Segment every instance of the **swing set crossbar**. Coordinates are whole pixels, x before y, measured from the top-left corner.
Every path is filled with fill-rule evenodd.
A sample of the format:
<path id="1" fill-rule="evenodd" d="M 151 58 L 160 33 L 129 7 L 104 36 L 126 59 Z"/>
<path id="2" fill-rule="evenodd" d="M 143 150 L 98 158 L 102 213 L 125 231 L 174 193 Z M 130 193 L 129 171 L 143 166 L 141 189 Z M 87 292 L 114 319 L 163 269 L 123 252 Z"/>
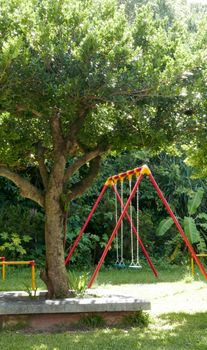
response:
<path id="1" fill-rule="evenodd" d="M 126 178 L 130 179 L 134 174 L 137 178 L 136 182 L 127 200 L 126 204 L 123 203 L 117 191 L 115 191 L 117 198 L 121 204 L 122 210 L 121 214 L 117 222 L 105 248 L 94 272 L 88 285 L 88 289 L 91 287 L 99 271 L 107 253 L 120 226 L 122 221 L 125 216 L 132 226 L 133 231 L 137 238 L 145 256 L 153 272 L 156 277 L 158 276 L 157 272 L 140 238 L 127 211 L 129 207 L 131 201 L 135 195 L 137 190 L 144 175 L 148 176 L 149 179 L 156 191 L 167 211 L 173 220 L 173 221 L 184 241 L 190 252 L 192 257 L 198 266 L 207 281 L 207 273 L 195 252 L 183 230 L 176 217 L 172 211 L 168 203 L 159 187 L 154 178 L 150 170 L 147 165 L 144 165 L 135 169 L 109 177 L 105 183 L 84 224 L 80 232 L 72 246 L 65 260 L 65 265 L 68 263 L 74 251 L 86 228 L 99 203 L 104 194 L 108 187 L 111 187 L 116 190 L 114 185 L 116 185 L 117 181 L 122 181 Z"/>

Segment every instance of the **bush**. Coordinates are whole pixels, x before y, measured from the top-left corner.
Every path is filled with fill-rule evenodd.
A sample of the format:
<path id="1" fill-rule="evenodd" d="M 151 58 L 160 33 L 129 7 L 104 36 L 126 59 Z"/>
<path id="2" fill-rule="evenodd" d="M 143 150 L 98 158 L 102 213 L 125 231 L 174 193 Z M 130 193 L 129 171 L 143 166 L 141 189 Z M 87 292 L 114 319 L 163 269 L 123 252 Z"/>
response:
<path id="1" fill-rule="evenodd" d="M 79 321 L 79 325 L 88 328 L 101 328 L 105 326 L 107 324 L 101 315 L 89 315 L 83 318 Z"/>
<path id="2" fill-rule="evenodd" d="M 129 315 L 125 316 L 122 321 L 122 325 L 124 326 L 131 327 L 139 327 L 141 328 L 146 327 L 148 326 L 150 321 L 149 320 L 149 314 L 140 310 L 141 311 L 138 311 Z"/>

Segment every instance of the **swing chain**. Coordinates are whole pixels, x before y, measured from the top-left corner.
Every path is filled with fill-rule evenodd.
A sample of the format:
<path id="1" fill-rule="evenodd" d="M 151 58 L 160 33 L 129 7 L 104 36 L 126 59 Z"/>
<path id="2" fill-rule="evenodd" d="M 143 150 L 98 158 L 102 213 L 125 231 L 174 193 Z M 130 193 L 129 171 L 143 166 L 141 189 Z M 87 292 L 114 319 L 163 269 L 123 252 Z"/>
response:
<path id="1" fill-rule="evenodd" d="M 136 209 L 137 213 L 137 228 L 136 226 L 138 236 L 139 238 L 139 224 L 140 220 L 139 213 L 139 189 L 137 186 L 137 209 L 136 207 L 137 211 Z M 139 241 L 137 238 L 137 254 L 136 265 L 139 266 L 140 266 L 139 255 Z"/>
<path id="2" fill-rule="evenodd" d="M 117 232 L 116 237 L 116 261 L 115 265 L 119 264 L 119 236 L 118 238 L 119 232 Z M 117 225 L 118 217 L 118 212 L 117 197 L 115 192 L 115 222 Z M 116 183 L 114 184 L 115 190 L 117 190 L 117 185 Z"/>
<path id="3" fill-rule="evenodd" d="M 121 240 L 120 245 L 121 245 L 120 249 L 121 253 L 120 256 L 120 260 L 119 264 L 122 265 L 124 265 L 123 250 L 123 219 L 121 222 L 121 237 L 120 242 Z M 121 199 L 122 203 L 124 203 L 123 198 L 123 180 L 122 178 L 120 182 L 121 184 Z M 121 211 L 122 213 L 122 209 L 121 207 Z"/>
<path id="4" fill-rule="evenodd" d="M 135 265 L 134 262 L 134 245 L 133 247 L 134 239 L 133 235 L 132 220 L 133 220 L 132 213 L 132 203 L 130 200 L 130 221 L 131 219 L 130 229 L 131 245 L 131 260 L 130 267 L 134 266 Z M 129 179 L 129 190 L 131 194 L 132 188 L 132 180 L 130 176 Z"/>

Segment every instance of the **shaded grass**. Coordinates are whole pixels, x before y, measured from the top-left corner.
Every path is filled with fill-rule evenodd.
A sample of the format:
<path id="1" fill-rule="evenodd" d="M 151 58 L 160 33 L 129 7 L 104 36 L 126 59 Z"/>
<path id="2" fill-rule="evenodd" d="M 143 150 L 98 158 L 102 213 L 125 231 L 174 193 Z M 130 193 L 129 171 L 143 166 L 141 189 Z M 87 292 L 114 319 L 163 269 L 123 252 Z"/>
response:
<path id="1" fill-rule="evenodd" d="M 126 284 L 148 283 L 171 282 L 177 282 L 182 281 L 191 282 L 192 278 L 190 273 L 189 266 L 168 265 L 164 266 L 159 264 L 156 268 L 158 272 L 158 278 L 156 278 L 150 268 L 146 266 L 139 270 L 126 268 L 127 269 L 105 268 L 101 269 L 95 282 L 93 286 L 109 284 L 113 285 Z M 1 280 L 1 273 L 0 276 L 0 291 L 5 291 L 22 290 L 26 291 L 31 289 L 31 268 L 18 266 L 19 267 L 10 266 L 6 266 L 6 280 L 4 281 Z M 39 272 L 37 269 L 36 274 L 36 285 L 38 289 L 45 289 L 45 286 L 39 276 Z M 195 280 L 200 281 L 204 281 L 203 277 L 196 267 L 195 272 Z M 89 279 L 93 272 L 93 270 L 89 272 Z"/>
<path id="2" fill-rule="evenodd" d="M 57 333 L 31 334 L 29 333 L 25 334 L 20 332 L 0 331 L 0 347 L 9 350 L 67 350 L 73 349 L 80 350 L 96 350 L 100 349 L 109 350 L 124 350 L 128 349 L 137 350 L 141 349 L 144 350 L 154 349 L 159 350 L 173 350 L 177 349 L 182 350 L 206 350 L 207 346 L 207 313 L 198 313 L 191 315 L 182 313 L 176 314 L 165 314 L 154 320 L 150 327 L 142 329 L 136 328 L 122 330 L 118 329 L 105 329 L 86 332 L 69 332 Z"/>

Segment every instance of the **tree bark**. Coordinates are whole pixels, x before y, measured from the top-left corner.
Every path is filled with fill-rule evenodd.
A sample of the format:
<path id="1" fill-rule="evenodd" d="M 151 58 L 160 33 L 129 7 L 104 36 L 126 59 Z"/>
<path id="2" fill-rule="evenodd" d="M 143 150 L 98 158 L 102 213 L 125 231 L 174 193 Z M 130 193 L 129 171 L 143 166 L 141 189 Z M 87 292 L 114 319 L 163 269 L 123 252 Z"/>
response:
<path id="1" fill-rule="evenodd" d="M 62 184 L 54 180 L 53 185 L 47 192 L 45 196 L 45 234 L 46 256 L 46 264 L 45 268 L 41 273 L 41 277 L 46 284 L 48 289 L 48 298 L 62 298 L 68 296 L 68 280 L 64 262 L 63 232 L 63 228 L 64 212 L 61 201 Z"/>
<path id="2" fill-rule="evenodd" d="M 45 220 L 45 234 L 46 256 L 46 263 L 45 270 L 41 272 L 41 277 L 46 284 L 48 289 L 48 298 L 62 298 L 68 296 L 68 280 L 66 271 L 64 263 L 64 252 L 62 230 L 63 232 L 63 220 L 64 214 L 60 203 L 55 197 L 57 196 L 53 192 L 53 197 L 50 195 L 46 195 Z"/>
<path id="3" fill-rule="evenodd" d="M 45 194 L 45 234 L 46 256 L 46 265 L 40 276 L 47 286 L 48 290 L 48 298 L 63 298 L 68 296 L 68 280 L 64 262 L 63 231 L 64 210 L 62 200 L 64 181 L 64 177 L 66 161 L 65 148 L 64 140 L 62 136 L 60 120 L 58 115 L 55 115 L 51 120 L 52 135 L 54 142 L 54 166 L 47 180 L 47 188 Z"/>

